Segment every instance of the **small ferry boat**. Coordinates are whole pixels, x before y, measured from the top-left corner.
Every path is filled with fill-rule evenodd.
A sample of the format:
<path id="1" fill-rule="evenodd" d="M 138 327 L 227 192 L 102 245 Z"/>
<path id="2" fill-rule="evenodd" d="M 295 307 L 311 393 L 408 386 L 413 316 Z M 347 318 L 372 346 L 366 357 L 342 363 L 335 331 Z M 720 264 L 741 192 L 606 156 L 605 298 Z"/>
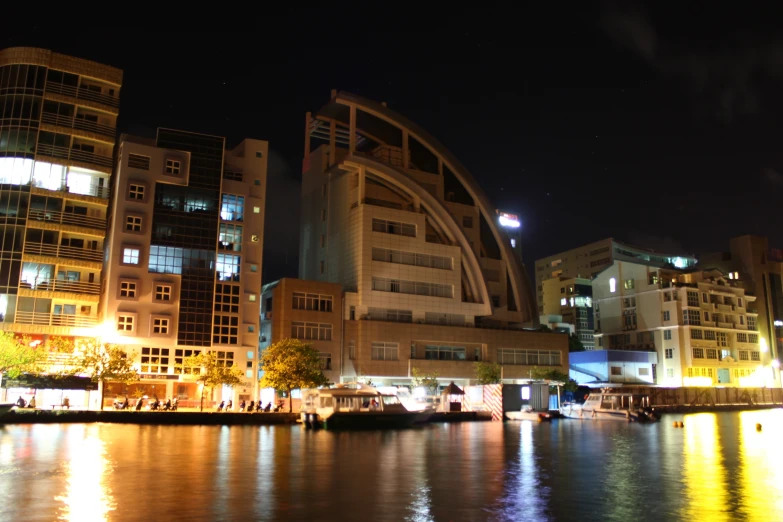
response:
<path id="1" fill-rule="evenodd" d="M 309 428 L 324 427 L 330 429 L 373 429 L 404 428 L 420 422 L 426 422 L 432 412 L 412 412 L 407 410 L 396 395 L 383 394 L 373 387 L 356 383 L 345 383 L 329 389 L 302 389 L 302 405 L 300 411 L 301 420 L 304 426 Z"/>
<path id="2" fill-rule="evenodd" d="M 583 420 L 613 420 L 631 422 L 653 422 L 659 420 L 659 415 L 649 406 L 649 399 L 647 395 L 624 392 L 620 389 L 605 388 L 599 392 L 594 391 L 590 393 L 583 404 L 570 403 L 562 406 L 559 411 L 564 417 Z"/>

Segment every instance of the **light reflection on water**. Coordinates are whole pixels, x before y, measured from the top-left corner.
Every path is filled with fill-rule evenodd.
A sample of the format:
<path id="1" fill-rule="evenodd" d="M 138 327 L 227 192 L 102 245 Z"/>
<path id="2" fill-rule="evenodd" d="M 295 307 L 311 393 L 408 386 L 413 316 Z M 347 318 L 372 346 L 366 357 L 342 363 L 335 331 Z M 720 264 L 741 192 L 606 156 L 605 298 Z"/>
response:
<path id="1" fill-rule="evenodd" d="M 0 427 L 0 520 L 140 520 L 307 520 L 372 521 L 576 520 L 783 520 L 783 467 L 778 456 L 783 435 L 783 410 L 672 416 L 655 425 L 584 421 L 473 423 L 434 426 L 406 431 L 337 433 L 282 427 L 137 426 L 131 425 L 41 425 Z M 683 430 L 671 426 L 674 419 L 686 422 Z M 756 422 L 764 424 L 761 432 L 756 432 Z"/>

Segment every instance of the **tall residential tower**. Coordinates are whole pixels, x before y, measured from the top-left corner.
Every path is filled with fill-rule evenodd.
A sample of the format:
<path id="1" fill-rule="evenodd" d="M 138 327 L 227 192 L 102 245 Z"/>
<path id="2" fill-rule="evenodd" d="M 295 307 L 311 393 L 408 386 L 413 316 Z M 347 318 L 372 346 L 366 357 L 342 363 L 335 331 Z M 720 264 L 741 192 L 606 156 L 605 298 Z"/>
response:
<path id="1" fill-rule="evenodd" d="M 43 343 L 49 335 L 70 336 L 91 335 L 98 322 L 98 303 L 100 297 L 110 177 L 112 169 L 122 71 L 93 62 L 34 48 L 11 48 L 0 51 L 0 238 L 0 329 L 30 336 Z"/>

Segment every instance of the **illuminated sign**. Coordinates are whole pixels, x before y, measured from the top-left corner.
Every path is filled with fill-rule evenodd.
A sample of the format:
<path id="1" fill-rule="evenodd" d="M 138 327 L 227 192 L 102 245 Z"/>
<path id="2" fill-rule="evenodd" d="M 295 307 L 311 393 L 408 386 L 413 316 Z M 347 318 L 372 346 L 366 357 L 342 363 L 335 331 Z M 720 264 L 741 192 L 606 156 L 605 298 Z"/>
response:
<path id="1" fill-rule="evenodd" d="M 520 228 L 521 224 L 517 215 L 503 212 L 499 212 L 499 218 L 498 218 L 500 225 L 505 227 L 512 228 Z"/>
<path id="2" fill-rule="evenodd" d="M 775 320 L 774 322 L 774 326 L 777 327 L 783 327 L 783 321 L 779 320 Z"/>

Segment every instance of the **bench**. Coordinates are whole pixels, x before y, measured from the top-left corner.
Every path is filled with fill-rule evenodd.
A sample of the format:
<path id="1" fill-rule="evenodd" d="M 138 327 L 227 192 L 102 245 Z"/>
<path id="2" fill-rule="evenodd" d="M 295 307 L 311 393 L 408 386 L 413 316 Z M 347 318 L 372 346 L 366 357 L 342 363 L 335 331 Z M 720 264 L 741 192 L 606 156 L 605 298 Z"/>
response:
<path id="1" fill-rule="evenodd" d="M 53 410 L 59 407 L 60 409 L 67 408 L 65 409 L 70 409 L 70 404 L 52 404 L 51 407 L 52 411 Z"/>

